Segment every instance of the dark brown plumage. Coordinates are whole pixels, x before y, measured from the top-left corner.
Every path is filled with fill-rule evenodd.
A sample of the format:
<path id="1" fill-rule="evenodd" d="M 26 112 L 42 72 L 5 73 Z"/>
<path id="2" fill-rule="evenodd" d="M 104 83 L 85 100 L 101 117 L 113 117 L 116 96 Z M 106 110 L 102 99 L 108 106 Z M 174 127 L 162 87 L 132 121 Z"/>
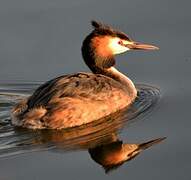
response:
<path id="1" fill-rule="evenodd" d="M 83 114 L 88 113 L 85 111 L 89 111 L 93 113 L 91 116 L 97 119 L 101 118 L 103 114 L 108 115 L 108 108 L 112 109 L 112 103 L 116 103 L 114 101 L 107 104 L 106 102 L 109 98 L 113 99 L 117 92 L 118 98 L 122 99 L 125 91 L 124 87 L 118 82 L 108 77 L 101 75 L 97 75 L 89 73 L 78 73 L 72 75 L 62 76 L 47 82 L 39 87 L 28 100 L 24 100 L 25 103 L 22 102 L 14 108 L 14 112 L 17 117 L 22 120 L 18 122 L 23 126 L 36 129 L 37 128 L 45 128 L 58 129 L 62 128 L 71 127 L 89 122 L 87 118 L 83 117 Z M 119 93 L 118 89 L 124 90 L 124 92 Z M 80 121 L 74 122 L 77 118 L 81 119 Z M 62 112 L 58 118 L 57 115 L 61 112 Z M 19 113 L 17 114 L 17 109 L 19 109 Z M 115 106 L 118 106 L 117 101 Z M 91 111 L 87 109 L 90 107 Z M 91 103 L 93 105 L 91 108 Z"/>

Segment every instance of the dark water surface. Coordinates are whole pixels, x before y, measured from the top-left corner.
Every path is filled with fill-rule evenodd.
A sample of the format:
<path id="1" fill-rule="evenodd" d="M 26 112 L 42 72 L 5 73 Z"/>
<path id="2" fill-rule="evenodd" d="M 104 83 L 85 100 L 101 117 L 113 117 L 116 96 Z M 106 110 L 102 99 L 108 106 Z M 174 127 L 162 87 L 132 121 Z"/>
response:
<path id="1" fill-rule="evenodd" d="M 191 52 L 190 48 L 191 36 L 191 15 L 190 10 L 191 4 L 189 0 L 180 1 L 176 0 L 143 0 L 94 1 L 84 0 L 75 1 L 47 0 L 1 0 L 0 5 L 0 115 L 0 179 L 18 180 L 23 179 L 31 180 L 36 179 L 116 179 L 144 179 L 151 180 L 177 179 L 186 180 L 191 178 L 191 154 L 190 132 L 191 124 L 190 116 L 191 88 L 190 78 L 191 74 Z M 160 47 L 160 51 L 144 52 L 130 52 L 116 57 L 118 69 L 129 76 L 135 83 L 150 84 L 151 86 L 139 86 L 143 93 L 139 98 L 133 109 L 138 111 L 122 112 L 109 118 L 106 123 L 102 121 L 89 127 L 85 127 L 60 133 L 22 130 L 13 128 L 10 124 L 10 119 L 8 112 L 15 102 L 21 98 L 30 94 L 40 83 L 59 75 L 81 71 L 89 71 L 82 60 L 80 49 L 83 38 L 92 30 L 88 22 L 92 19 L 101 20 L 127 33 L 133 40 L 153 44 Z M 133 157 L 134 153 L 128 153 L 137 144 L 143 144 L 138 147 L 142 150 L 147 148 L 145 142 L 164 136 L 168 138 L 143 152 L 135 158 L 107 174 L 100 164 L 106 159 L 119 161 L 117 154 L 122 156 L 120 150 L 126 147 L 129 151 L 124 151 L 128 157 Z M 161 92 L 161 99 L 156 106 L 141 114 L 129 124 L 126 115 L 136 116 L 158 100 L 158 91 L 149 90 L 153 86 L 159 88 Z M 157 143 L 160 139 L 150 143 Z M 96 148 L 97 144 L 103 144 Z"/>

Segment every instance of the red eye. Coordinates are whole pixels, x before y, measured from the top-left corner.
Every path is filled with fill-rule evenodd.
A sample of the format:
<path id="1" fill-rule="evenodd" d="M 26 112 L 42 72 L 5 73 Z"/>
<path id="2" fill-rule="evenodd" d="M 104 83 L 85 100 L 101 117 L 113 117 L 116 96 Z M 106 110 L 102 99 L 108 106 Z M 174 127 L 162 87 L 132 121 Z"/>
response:
<path id="1" fill-rule="evenodd" d="M 123 41 L 121 39 L 118 43 L 118 44 L 123 45 Z"/>

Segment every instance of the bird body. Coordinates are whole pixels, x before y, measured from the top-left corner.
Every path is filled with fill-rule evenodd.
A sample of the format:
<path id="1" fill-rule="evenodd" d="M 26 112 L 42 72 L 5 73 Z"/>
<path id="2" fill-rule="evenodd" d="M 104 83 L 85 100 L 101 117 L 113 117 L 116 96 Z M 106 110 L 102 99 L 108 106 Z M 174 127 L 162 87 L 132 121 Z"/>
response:
<path id="1" fill-rule="evenodd" d="M 97 75 L 90 73 L 78 73 L 73 75 L 63 76 L 59 77 L 48 82 L 42 85 L 35 91 L 33 95 L 23 102 L 19 103 L 13 110 L 15 115 L 18 114 L 18 119 L 12 118 L 15 125 L 20 126 L 31 128 L 35 128 L 42 129 L 46 128 L 57 129 L 61 129 L 70 127 L 77 126 L 88 123 L 92 121 L 108 115 L 112 112 L 119 110 L 125 107 L 133 101 L 129 97 L 135 99 L 135 94 L 134 96 L 127 94 L 129 93 L 125 88 L 125 87 L 118 82 L 108 77 L 101 74 Z M 22 118 L 22 121 L 18 120 Z"/>
<path id="2" fill-rule="evenodd" d="M 156 46 L 144 45 L 136 44 L 132 41 L 123 33 L 114 30 L 109 27 L 93 21 L 91 25 L 95 28 L 85 39 L 82 46 L 82 54 L 85 62 L 92 71 L 94 73 L 78 73 L 70 75 L 66 75 L 58 77 L 47 82 L 42 85 L 28 98 L 18 103 L 11 111 L 12 122 L 14 125 L 34 129 L 60 129 L 78 126 L 94 121 L 117 111 L 131 104 L 135 99 L 137 95 L 136 89 L 132 81 L 113 67 L 115 64 L 114 54 L 122 53 L 130 49 L 136 48 L 149 49 L 156 49 Z"/>

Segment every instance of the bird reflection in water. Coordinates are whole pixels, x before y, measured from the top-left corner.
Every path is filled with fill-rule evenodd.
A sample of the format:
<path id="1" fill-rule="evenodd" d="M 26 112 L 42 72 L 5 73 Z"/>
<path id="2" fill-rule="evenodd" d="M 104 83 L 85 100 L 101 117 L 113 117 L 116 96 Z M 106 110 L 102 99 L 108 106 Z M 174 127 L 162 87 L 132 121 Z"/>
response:
<path id="1" fill-rule="evenodd" d="M 42 145 L 47 143 L 52 146 L 51 150 L 54 152 L 58 152 L 62 153 L 68 151 L 83 150 L 87 150 L 94 161 L 99 164 L 104 168 L 106 173 L 121 166 L 122 164 L 131 160 L 143 151 L 150 147 L 163 141 L 166 137 L 154 139 L 143 143 L 138 144 L 134 143 L 123 143 L 123 141 L 118 139 L 118 134 L 122 128 L 123 128 L 126 116 L 127 115 L 126 110 L 124 110 L 113 114 L 113 115 L 90 124 L 84 126 L 73 128 L 66 130 L 54 131 L 56 130 L 48 130 L 36 131 L 36 137 L 30 144 Z"/>
<path id="2" fill-rule="evenodd" d="M 83 150 L 88 151 L 92 159 L 99 164 L 103 166 L 106 172 L 120 166 L 122 164 L 133 158 L 137 155 L 142 151 L 153 145 L 161 142 L 164 138 L 160 138 L 149 141 L 145 143 L 136 144 L 134 143 L 129 144 L 122 141 L 118 138 L 119 133 L 131 122 L 135 122 L 137 116 L 138 116 L 144 112 L 152 109 L 157 102 L 160 96 L 159 90 L 156 88 L 144 85 L 137 85 L 138 95 L 134 103 L 129 107 L 123 109 L 104 118 L 94 121 L 94 122 L 77 127 L 61 130 L 40 130 L 36 131 L 22 128 L 17 128 L 11 125 L 8 121 L 8 111 L 13 104 L 11 100 L 14 97 L 6 95 L 7 96 L 2 96 L 3 103 L 4 101 L 7 103 L 2 104 L 2 110 L 7 116 L 0 115 L 0 120 L 1 124 L 0 129 L 0 157 L 5 157 L 12 155 L 16 155 L 23 153 L 34 151 L 40 151 L 49 150 L 64 153 L 62 152 L 70 151 Z M 124 133 L 127 133 L 128 128 L 126 128 Z"/>
<path id="3" fill-rule="evenodd" d="M 91 148 L 88 150 L 92 159 L 99 164 L 102 165 L 106 172 L 106 173 L 112 170 L 117 168 L 123 164 L 123 163 L 131 160 L 139 154 L 144 150 L 154 145 L 159 143 L 165 139 L 165 137 L 161 138 L 160 138 L 149 141 L 144 143 L 138 144 L 134 144 L 122 143 L 124 142 L 117 139 L 116 140 L 112 142 L 108 142 L 107 144 L 101 145 L 96 146 L 98 147 L 92 148 Z"/>

